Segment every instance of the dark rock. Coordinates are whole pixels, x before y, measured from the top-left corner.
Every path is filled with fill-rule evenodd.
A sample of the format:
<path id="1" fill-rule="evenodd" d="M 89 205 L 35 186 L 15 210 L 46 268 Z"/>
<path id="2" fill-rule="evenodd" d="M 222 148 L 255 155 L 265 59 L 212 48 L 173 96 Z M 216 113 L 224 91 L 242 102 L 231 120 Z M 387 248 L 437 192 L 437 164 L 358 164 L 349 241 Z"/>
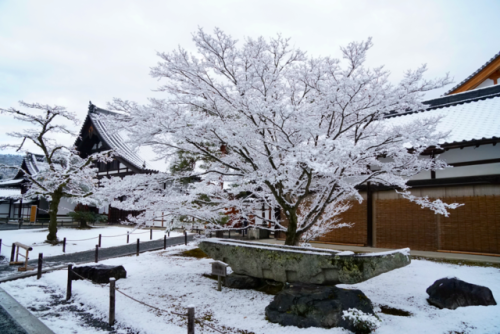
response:
<path id="1" fill-rule="evenodd" d="M 109 278 L 113 277 L 117 280 L 121 278 L 126 278 L 127 273 L 123 266 L 94 265 L 92 266 L 84 266 L 72 268 L 74 272 L 79 275 L 93 281 L 95 283 L 109 283 Z M 77 280 L 82 279 L 74 274 L 72 279 Z"/>
<path id="2" fill-rule="evenodd" d="M 465 282 L 456 278 L 442 278 L 433 283 L 426 291 L 430 296 L 428 299 L 429 303 L 440 308 L 445 308 L 454 310 L 458 307 L 469 306 L 480 306 L 497 305 L 497 304 L 490 289 L 486 287 Z"/>
<path id="3" fill-rule="evenodd" d="M 249 276 L 232 273 L 225 278 L 225 286 L 230 288 L 243 289 L 255 289 L 261 287 L 266 283 L 262 279 Z"/>
<path id="4" fill-rule="evenodd" d="M 374 315 L 372 303 L 368 297 L 360 290 L 350 290 L 338 288 L 334 286 L 323 286 L 304 284 L 292 284 L 277 295 L 271 303 L 266 307 L 265 312 L 268 320 L 274 323 L 278 323 L 284 326 L 296 326 L 301 328 L 314 327 L 332 328 L 333 327 L 342 327 L 352 331 L 359 332 L 359 330 L 352 321 L 342 319 L 343 311 L 351 308 L 359 310 L 367 314 Z"/>

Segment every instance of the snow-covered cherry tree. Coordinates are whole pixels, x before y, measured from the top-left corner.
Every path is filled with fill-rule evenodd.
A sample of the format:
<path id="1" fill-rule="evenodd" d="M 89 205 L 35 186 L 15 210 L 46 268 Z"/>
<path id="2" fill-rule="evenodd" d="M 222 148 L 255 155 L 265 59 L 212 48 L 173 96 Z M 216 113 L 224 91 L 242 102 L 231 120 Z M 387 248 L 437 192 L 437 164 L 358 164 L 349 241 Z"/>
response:
<path id="1" fill-rule="evenodd" d="M 423 119 L 405 124 L 387 116 L 425 108 L 421 101 L 425 92 L 450 83 L 448 76 L 433 80 L 424 79 L 425 66 L 406 72 L 400 83 L 394 84 L 389 81 L 389 72 L 382 67 L 369 68 L 364 64 L 372 40 L 351 43 L 341 48 L 342 58 L 313 57 L 290 45 L 289 40 L 279 35 L 274 38 L 247 38 L 241 43 L 217 28 L 212 35 L 200 29 L 192 36 L 198 52 L 192 53 L 180 48 L 169 53 L 159 53 L 160 61 L 151 71 L 151 75 L 162 83 L 158 90 L 166 93 L 163 99 L 153 98 L 147 106 L 117 99 L 111 104 L 112 108 L 125 112 L 131 141 L 137 145 L 150 145 L 160 158 L 168 159 L 179 151 L 188 152 L 204 161 L 205 168 L 185 173 L 182 177 L 197 176 L 202 181 L 190 183 L 181 193 L 158 189 L 131 196 L 127 204 L 132 205 L 142 197 L 156 211 L 184 212 L 200 219 L 213 219 L 232 208 L 241 216 L 258 215 L 250 203 L 264 203 L 270 208 L 280 207 L 284 220 L 270 219 L 281 230 L 286 232 L 286 245 L 296 245 L 304 235 L 309 239 L 343 225 L 338 219 L 352 200 L 363 201 L 358 187 L 369 182 L 395 187 L 406 198 L 445 216 L 456 205 L 412 196 L 406 183 L 410 177 L 424 170 L 445 168 L 447 164 L 436 159 L 419 159 L 420 154 L 428 147 L 437 144 L 447 135 L 436 131 L 439 119 Z M 124 193 L 141 188 L 130 179 Z"/>
<path id="2" fill-rule="evenodd" d="M 21 141 L 16 144 L 8 144 L 0 146 L 0 149 L 15 148 L 18 152 L 26 150 L 27 141 L 34 144 L 36 151 L 44 157 L 43 162 L 38 163 L 39 172 L 33 175 L 24 172 L 24 177 L 29 181 L 30 187 L 22 197 L 29 198 L 43 197 L 50 202 L 49 213 L 50 219 L 47 240 L 52 243 L 57 242 L 57 217 L 58 209 L 61 198 L 66 197 L 72 201 L 87 204 L 96 204 L 96 199 L 92 197 L 97 185 L 97 169 L 92 166 L 92 161 L 111 161 L 111 152 L 103 152 L 99 154 L 92 155 L 85 159 L 80 158 L 77 151 L 72 147 L 57 142 L 53 135 L 59 133 L 76 135 L 73 130 L 77 126 L 78 121 L 75 114 L 60 106 L 53 106 L 36 103 L 26 103 L 21 101 L 20 105 L 27 110 L 22 111 L 14 108 L 0 109 L 1 113 L 10 115 L 18 121 L 27 123 L 28 127 L 19 132 L 11 132 L 6 134 Z M 72 129 L 60 122 L 62 120 L 70 121 L 76 126 Z M 19 170 L 23 171 L 19 166 Z"/>

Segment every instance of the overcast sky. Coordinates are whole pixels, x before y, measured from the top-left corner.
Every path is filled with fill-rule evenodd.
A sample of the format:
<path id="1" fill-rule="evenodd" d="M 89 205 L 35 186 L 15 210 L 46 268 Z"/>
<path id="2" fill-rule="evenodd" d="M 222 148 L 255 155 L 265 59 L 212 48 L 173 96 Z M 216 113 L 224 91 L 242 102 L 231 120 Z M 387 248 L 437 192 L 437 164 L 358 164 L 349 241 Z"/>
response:
<path id="1" fill-rule="evenodd" d="M 103 108 L 114 96 L 145 103 L 146 98 L 162 94 L 153 91 L 159 84 L 149 76 L 149 68 L 157 63 L 156 51 L 170 51 L 178 46 L 193 50 L 191 35 L 199 26 L 210 32 L 216 26 L 240 40 L 247 36 L 272 36 L 279 33 L 292 38 L 292 44 L 315 56 L 339 56 L 339 46 L 373 37 L 374 46 L 367 59 L 371 66 L 385 65 L 391 72 L 393 81 L 397 83 L 406 69 L 414 69 L 425 62 L 429 66 L 428 77 L 432 78 L 449 72 L 457 83 L 476 70 L 499 51 L 500 1 L 459 1 L 368 1 L 262 0 L 240 1 L 206 0 L 202 1 L 155 1 L 151 0 L 131 1 L 123 0 L 49 1 L 0 0 L 0 108 L 17 107 L 18 100 L 62 105 L 77 113 L 83 121 L 90 101 Z M 20 125 L 0 114 L 0 143 L 8 142 L 5 132 L 15 130 Z M 441 96 L 451 86 L 432 93 L 429 97 Z"/>

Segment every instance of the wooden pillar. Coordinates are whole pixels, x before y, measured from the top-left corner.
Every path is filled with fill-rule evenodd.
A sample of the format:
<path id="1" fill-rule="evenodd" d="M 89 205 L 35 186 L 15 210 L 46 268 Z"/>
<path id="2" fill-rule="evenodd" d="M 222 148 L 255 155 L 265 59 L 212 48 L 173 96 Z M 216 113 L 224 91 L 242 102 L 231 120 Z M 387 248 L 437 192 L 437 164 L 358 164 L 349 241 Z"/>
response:
<path id="1" fill-rule="evenodd" d="M 192 306 L 188 306 L 187 310 L 188 320 L 188 328 L 187 333 L 190 334 L 194 334 L 195 332 L 195 314 L 194 307 Z"/>
<path id="2" fill-rule="evenodd" d="M 367 237 L 366 246 L 372 247 L 373 245 L 373 198 L 372 194 L 371 183 L 367 181 Z"/>
<path id="3" fill-rule="evenodd" d="M 18 219 L 21 220 L 22 218 L 22 209 L 23 201 L 21 197 L 20 201 L 18 213 Z"/>
<path id="4" fill-rule="evenodd" d="M 116 279 L 114 277 L 110 277 L 112 278 L 109 278 L 110 286 L 110 291 L 109 316 L 109 326 L 113 326 L 115 322 L 115 283 Z"/>
<path id="5" fill-rule="evenodd" d="M 9 209 L 8 216 L 6 222 L 7 224 L 9 220 L 11 215 L 11 211 L 13 203 L 13 200 L 11 199 L 9 199 Z"/>

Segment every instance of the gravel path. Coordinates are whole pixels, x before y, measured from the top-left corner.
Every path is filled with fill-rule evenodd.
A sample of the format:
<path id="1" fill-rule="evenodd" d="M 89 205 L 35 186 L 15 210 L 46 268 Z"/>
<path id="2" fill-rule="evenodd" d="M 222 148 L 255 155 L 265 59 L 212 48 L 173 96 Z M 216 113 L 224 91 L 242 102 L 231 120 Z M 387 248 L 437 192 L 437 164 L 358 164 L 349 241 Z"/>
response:
<path id="1" fill-rule="evenodd" d="M 44 258 L 43 263 L 43 268 L 60 266 L 72 263 L 79 264 L 79 263 L 94 262 L 95 260 L 95 250 L 86 251 L 66 254 L 48 257 Z M 130 244 L 112 247 L 100 248 L 98 254 L 99 260 L 103 260 L 110 258 L 128 255 L 135 254 L 137 245 L 135 240 L 131 240 Z M 0 279 L 4 279 L 10 276 L 18 275 L 17 266 L 9 266 L 8 261 L 10 260 L 5 257 L 0 257 Z M 164 242 L 162 238 L 158 240 L 146 241 L 140 241 L 140 252 L 150 251 L 163 248 Z M 167 238 L 167 247 L 184 243 L 184 236 L 180 236 L 176 237 Z M 38 264 L 38 256 L 34 254 L 30 256 L 36 259 L 28 260 L 28 264 L 36 268 Z M 194 235 L 188 235 L 188 242 L 193 240 Z M 36 272 L 36 270 L 31 272 Z"/>

